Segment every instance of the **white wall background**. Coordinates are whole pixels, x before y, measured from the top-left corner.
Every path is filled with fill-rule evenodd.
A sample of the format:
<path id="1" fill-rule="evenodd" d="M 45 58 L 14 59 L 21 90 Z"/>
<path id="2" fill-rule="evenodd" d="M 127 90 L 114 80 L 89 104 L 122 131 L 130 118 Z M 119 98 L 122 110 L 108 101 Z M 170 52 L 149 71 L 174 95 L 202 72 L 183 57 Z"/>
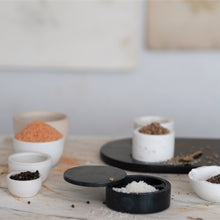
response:
<path id="1" fill-rule="evenodd" d="M 135 116 L 155 114 L 172 117 L 175 121 L 176 125 L 176 132 L 177 136 L 198 137 L 220 137 L 220 52 L 208 51 L 174 51 L 170 52 L 164 51 L 147 51 L 141 48 L 140 59 L 140 66 L 135 72 L 75 72 L 51 71 L 7 70 L 0 70 L 0 133 L 5 134 L 12 134 L 12 116 L 18 112 L 41 109 L 59 111 L 67 113 L 71 118 L 71 125 L 70 134 L 85 135 L 106 135 L 127 136 L 131 135 L 132 121 Z M 141 47 L 144 48 L 145 16 L 146 11 L 143 6 L 143 19 L 142 28 L 143 36 Z"/>

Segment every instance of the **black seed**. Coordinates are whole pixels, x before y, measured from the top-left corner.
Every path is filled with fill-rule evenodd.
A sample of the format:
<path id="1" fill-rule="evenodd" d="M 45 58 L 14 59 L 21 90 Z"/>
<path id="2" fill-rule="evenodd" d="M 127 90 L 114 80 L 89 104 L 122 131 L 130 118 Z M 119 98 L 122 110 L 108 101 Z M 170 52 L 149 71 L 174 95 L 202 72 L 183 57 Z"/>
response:
<path id="1" fill-rule="evenodd" d="M 36 179 L 40 177 L 39 171 L 38 170 L 35 172 L 31 172 L 29 171 L 23 172 L 13 175 L 10 176 L 11 179 L 24 181 L 25 179 L 25 181 L 28 180 L 32 180 Z"/>

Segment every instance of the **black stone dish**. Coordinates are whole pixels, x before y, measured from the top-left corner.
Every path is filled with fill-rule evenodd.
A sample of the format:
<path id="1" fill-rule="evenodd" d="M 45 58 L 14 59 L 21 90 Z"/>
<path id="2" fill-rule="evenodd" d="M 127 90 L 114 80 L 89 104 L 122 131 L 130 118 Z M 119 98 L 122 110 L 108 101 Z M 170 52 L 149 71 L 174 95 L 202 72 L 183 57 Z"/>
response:
<path id="1" fill-rule="evenodd" d="M 151 163 L 145 163 L 137 161 L 133 159 L 131 154 L 132 146 L 132 141 L 131 137 L 126 139 L 123 139 L 109 142 L 104 145 L 103 146 L 100 151 L 100 154 L 103 161 L 108 164 L 117 167 L 127 170 L 131 171 L 142 172 L 165 173 L 188 173 L 191 169 L 196 168 L 201 166 L 214 165 L 220 165 L 220 139 L 200 139 L 178 138 L 175 139 L 175 156 L 184 156 L 200 150 L 204 153 L 197 161 L 196 159 L 193 163 L 185 164 L 173 164 L 169 162 Z M 215 158 L 216 154 L 218 156 L 214 161 L 209 158 Z"/>
<path id="2" fill-rule="evenodd" d="M 150 185 L 154 186 L 159 191 L 148 193 L 142 193 L 138 194 L 134 193 L 126 194 L 128 193 L 117 192 L 113 190 L 113 187 L 106 187 L 106 205 L 110 208 L 117 211 L 122 212 L 137 214 L 153 213 L 162 211 L 166 209 L 170 206 L 170 194 L 171 186 L 169 182 L 163 179 L 156 177 L 150 176 L 128 175 L 123 181 L 123 182 L 114 186 L 115 187 L 120 188 L 125 186 L 133 181 L 143 181 Z"/>
<path id="3" fill-rule="evenodd" d="M 67 182 L 78 185 L 91 187 L 106 186 L 106 205 L 110 208 L 116 211 L 137 214 L 153 213 L 157 212 L 162 211 L 168 208 L 170 204 L 170 196 L 171 186 L 169 182 L 163 179 L 157 177 L 144 175 L 134 175 L 126 176 L 125 171 L 117 168 L 106 166 L 82 166 L 69 169 L 64 173 L 64 178 Z M 128 193 L 117 192 L 112 189 L 115 187 L 123 187 L 132 182 L 133 181 L 141 181 L 141 180 L 155 187 L 158 191 L 154 192 L 144 193 L 140 193 L 138 194 L 134 193 L 126 194 Z"/>

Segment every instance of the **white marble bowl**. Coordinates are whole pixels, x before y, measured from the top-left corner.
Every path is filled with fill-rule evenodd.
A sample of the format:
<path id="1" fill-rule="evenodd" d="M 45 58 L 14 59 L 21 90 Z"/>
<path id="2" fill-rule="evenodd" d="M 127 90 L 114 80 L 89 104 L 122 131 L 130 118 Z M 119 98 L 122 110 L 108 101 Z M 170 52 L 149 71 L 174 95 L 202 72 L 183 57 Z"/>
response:
<path id="1" fill-rule="evenodd" d="M 195 193 L 201 198 L 208 201 L 215 202 L 220 202 L 220 184 L 211 183 L 205 180 L 209 179 L 209 178 L 217 175 L 220 174 L 220 166 L 204 166 L 202 167 L 196 168 L 191 170 L 188 175 L 190 182 Z"/>
<path id="2" fill-rule="evenodd" d="M 21 197 L 25 198 L 28 197 L 32 197 L 36 195 L 39 191 L 41 187 L 42 183 L 42 180 L 40 176 L 38 179 L 21 181 L 22 180 L 14 180 L 9 177 L 12 175 L 17 174 L 23 171 L 15 171 L 10 173 L 6 176 L 6 179 L 9 192 L 13 195 L 17 197 Z"/>
<path id="3" fill-rule="evenodd" d="M 34 172 L 37 170 L 38 170 L 41 176 L 43 182 L 44 181 L 47 179 L 52 166 L 52 159 L 50 155 L 42 153 L 36 152 L 23 152 L 21 153 L 17 153 L 13 154 L 8 157 L 8 162 L 9 170 L 10 172 L 15 171 L 29 171 Z"/>
<path id="4" fill-rule="evenodd" d="M 26 142 L 18 140 L 14 138 L 13 139 L 13 145 L 15 152 L 39 152 L 43 153 L 48 154 L 51 156 L 52 160 L 52 166 L 56 165 L 59 161 L 59 160 L 62 155 L 64 147 L 64 138 L 61 139 L 56 141 L 46 142 L 35 143 L 31 142 Z"/>
<path id="5" fill-rule="evenodd" d="M 146 126 L 147 124 L 151 124 L 152 122 L 156 122 L 160 123 L 161 126 L 165 128 L 166 128 L 171 131 L 174 130 L 174 121 L 172 119 L 160 116 L 143 116 L 139 117 L 135 119 L 134 120 L 134 129 L 140 128 Z"/>
<path id="6" fill-rule="evenodd" d="M 38 120 L 44 121 L 45 122 L 53 127 L 57 130 L 63 135 L 65 140 L 66 140 L 67 136 L 68 136 L 70 120 L 69 117 L 65 114 L 56 112 L 44 111 L 31 111 L 29 112 L 25 112 L 16 114 L 13 118 L 13 122 L 14 134 L 16 134 L 23 130 L 26 127 L 32 122 Z"/>
<path id="7" fill-rule="evenodd" d="M 144 134 L 139 132 L 140 128 L 136 128 L 133 133 L 132 148 L 132 156 L 135 160 L 143 162 L 159 162 L 166 161 L 170 159 L 174 156 L 175 144 L 175 135 L 173 130 L 171 131 L 167 134 L 158 135 Z"/>

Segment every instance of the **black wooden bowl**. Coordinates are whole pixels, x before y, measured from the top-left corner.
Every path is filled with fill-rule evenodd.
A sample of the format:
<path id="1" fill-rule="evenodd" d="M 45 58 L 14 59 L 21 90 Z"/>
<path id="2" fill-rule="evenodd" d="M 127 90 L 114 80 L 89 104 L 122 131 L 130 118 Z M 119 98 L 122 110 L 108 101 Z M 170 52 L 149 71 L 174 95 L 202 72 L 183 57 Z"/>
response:
<path id="1" fill-rule="evenodd" d="M 156 177 L 152 176 L 132 175 L 127 175 L 122 182 L 118 184 L 113 187 L 106 187 L 106 205 L 110 208 L 116 211 L 129 213 L 138 214 L 153 213 L 162 211 L 166 209 L 170 206 L 170 196 L 171 186 L 169 182 L 163 179 Z M 143 193 L 125 193 L 114 191 L 113 188 L 120 188 L 125 186 L 133 181 L 141 181 L 141 180 L 152 186 L 159 190 L 155 192 Z"/>

